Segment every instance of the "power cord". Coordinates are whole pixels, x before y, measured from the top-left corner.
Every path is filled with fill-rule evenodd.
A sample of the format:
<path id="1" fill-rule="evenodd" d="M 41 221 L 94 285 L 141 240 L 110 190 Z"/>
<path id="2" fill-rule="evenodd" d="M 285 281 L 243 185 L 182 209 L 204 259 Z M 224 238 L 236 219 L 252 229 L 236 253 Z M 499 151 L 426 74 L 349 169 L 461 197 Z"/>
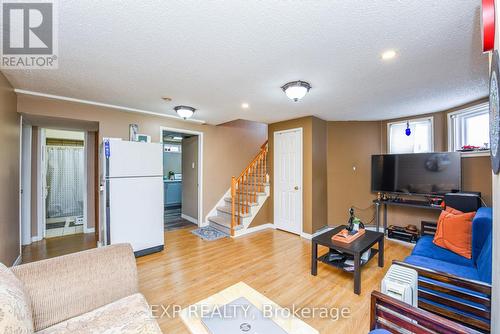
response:
<path id="1" fill-rule="evenodd" d="M 365 208 L 360 208 L 356 206 L 352 205 L 349 207 L 352 208 L 359 211 L 366 211 L 373 208 L 374 206 L 373 204 Z M 375 221 L 376 217 L 376 213 L 373 213 L 373 215 L 369 222 L 367 223 L 363 223 L 366 225 L 370 225 Z"/>

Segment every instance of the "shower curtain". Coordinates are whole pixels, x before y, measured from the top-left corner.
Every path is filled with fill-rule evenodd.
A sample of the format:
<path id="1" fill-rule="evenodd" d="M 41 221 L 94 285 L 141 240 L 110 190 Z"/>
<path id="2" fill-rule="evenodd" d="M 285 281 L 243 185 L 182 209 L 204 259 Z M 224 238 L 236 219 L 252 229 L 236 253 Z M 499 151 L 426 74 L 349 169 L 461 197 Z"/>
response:
<path id="1" fill-rule="evenodd" d="M 46 176 L 48 191 L 46 202 L 46 206 L 47 218 L 83 216 L 84 175 L 84 147 L 47 146 L 46 169 Z"/>

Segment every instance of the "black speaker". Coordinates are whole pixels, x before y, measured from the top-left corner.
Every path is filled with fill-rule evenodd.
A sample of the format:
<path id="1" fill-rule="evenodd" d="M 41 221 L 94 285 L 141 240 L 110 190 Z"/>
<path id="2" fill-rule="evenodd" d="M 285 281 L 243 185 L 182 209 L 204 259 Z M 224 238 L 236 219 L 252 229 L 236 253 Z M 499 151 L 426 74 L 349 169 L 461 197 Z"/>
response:
<path id="1" fill-rule="evenodd" d="M 445 201 L 445 205 L 464 212 L 473 212 L 478 210 L 481 206 L 481 192 L 460 192 L 458 193 L 449 193 L 445 194 L 444 201 Z"/>

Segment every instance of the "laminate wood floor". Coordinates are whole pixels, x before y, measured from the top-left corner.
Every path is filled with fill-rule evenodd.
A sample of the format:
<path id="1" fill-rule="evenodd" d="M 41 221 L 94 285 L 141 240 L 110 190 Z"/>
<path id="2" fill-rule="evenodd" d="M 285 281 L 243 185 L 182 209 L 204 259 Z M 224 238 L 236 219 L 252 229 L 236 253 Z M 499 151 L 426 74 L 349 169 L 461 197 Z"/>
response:
<path id="1" fill-rule="evenodd" d="M 22 264 L 41 260 L 77 252 L 97 247 L 97 243 L 94 232 L 85 234 L 81 233 L 66 236 L 47 238 L 22 247 Z"/>
<path id="2" fill-rule="evenodd" d="M 310 276 L 311 242 L 298 236 L 277 230 L 265 230 L 234 239 L 226 238 L 213 241 L 205 241 L 192 234 L 190 229 L 181 229 L 165 233 L 166 247 L 163 252 L 142 257 L 137 260 L 139 273 L 140 289 L 155 310 L 157 315 L 161 315 L 162 311 L 161 305 L 165 308 L 177 305 L 184 308 L 234 284 L 242 281 L 283 307 L 291 309 L 293 305 L 300 308 L 307 307 L 337 309 L 348 308 L 351 312 L 349 317 L 337 320 L 317 317 L 303 320 L 322 333 L 367 333 L 369 326 L 370 294 L 372 290 L 379 289 L 380 283 L 393 259 L 404 259 L 411 251 L 411 247 L 389 240 L 385 241 L 385 268 L 379 268 L 375 257 L 362 270 L 362 292 L 360 296 L 354 294 L 352 275 L 319 263 L 317 277 Z M 164 333 L 189 333 L 179 317 L 161 316 L 158 320 Z M 323 254 L 328 249 L 320 247 L 319 254 Z"/>

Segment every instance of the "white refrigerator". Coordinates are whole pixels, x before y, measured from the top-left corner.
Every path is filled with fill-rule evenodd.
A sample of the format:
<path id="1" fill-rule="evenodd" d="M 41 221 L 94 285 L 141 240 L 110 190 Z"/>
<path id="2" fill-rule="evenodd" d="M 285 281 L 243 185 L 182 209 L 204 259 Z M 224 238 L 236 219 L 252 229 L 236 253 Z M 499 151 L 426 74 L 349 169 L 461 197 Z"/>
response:
<path id="1" fill-rule="evenodd" d="M 136 256 L 140 256 L 155 252 L 162 251 L 164 247 L 163 178 L 163 152 L 161 143 L 146 143 L 104 139 L 102 148 L 103 176 L 103 223 L 103 244 L 107 245 L 121 243 L 130 243 Z"/>

